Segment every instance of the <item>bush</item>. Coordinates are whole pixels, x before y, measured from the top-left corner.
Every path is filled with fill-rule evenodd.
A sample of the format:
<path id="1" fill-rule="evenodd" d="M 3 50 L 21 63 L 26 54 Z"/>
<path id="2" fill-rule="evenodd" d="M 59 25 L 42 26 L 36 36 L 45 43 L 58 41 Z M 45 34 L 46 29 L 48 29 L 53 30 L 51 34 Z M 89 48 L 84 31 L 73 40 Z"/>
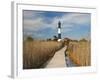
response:
<path id="1" fill-rule="evenodd" d="M 33 41 L 33 38 L 30 36 L 28 36 L 26 40 L 29 41 Z"/>

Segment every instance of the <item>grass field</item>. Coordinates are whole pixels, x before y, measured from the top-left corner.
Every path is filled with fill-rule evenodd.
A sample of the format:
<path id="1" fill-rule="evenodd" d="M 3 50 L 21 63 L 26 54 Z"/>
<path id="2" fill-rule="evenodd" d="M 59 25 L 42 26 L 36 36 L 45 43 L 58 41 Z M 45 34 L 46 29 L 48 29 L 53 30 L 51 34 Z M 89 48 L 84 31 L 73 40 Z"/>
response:
<path id="1" fill-rule="evenodd" d="M 68 52 L 69 54 L 68 55 L 72 61 L 78 65 L 79 66 L 90 66 L 91 64 L 91 53 L 90 55 L 91 51 L 90 47 L 91 48 L 90 46 L 90 42 L 86 41 L 88 42 L 80 41 L 82 42 L 71 42 L 69 43 Z"/>
<path id="2" fill-rule="evenodd" d="M 43 63 L 44 65 L 52 56 L 53 58 L 53 56 L 57 50 L 61 49 L 63 47 L 62 43 L 55 41 L 24 41 L 23 44 L 23 69 L 30 69 L 39 68 L 43 67 Z"/>

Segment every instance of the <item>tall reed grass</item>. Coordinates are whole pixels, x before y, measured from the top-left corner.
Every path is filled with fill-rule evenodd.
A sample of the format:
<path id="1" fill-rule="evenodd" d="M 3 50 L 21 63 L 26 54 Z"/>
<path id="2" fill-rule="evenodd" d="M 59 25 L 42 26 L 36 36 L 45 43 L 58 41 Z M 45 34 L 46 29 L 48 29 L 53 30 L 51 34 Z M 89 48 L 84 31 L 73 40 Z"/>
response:
<path id="1" fill-rule="evenodd" d="M 50 58 L 52 58 L 56 51 L 62 48 L 63 46 L 64 45 L 60 42 L 52 41 L 24 41 L 23 44 L 23 69 L 32 69 L 44 67 L 43 66 Z"/>
<path id="2" fill-rule="evenodd" d="M 70 54 L 68 54 L 71 60 L 79 66 L 90 66 L 91 64 L 91 49 L 90 45 L 91 47 L 90 42 L 86 41 L 88 42 L 80 41 L 82 42 L 70 42 L 68 48 L 68 53 Z"/>

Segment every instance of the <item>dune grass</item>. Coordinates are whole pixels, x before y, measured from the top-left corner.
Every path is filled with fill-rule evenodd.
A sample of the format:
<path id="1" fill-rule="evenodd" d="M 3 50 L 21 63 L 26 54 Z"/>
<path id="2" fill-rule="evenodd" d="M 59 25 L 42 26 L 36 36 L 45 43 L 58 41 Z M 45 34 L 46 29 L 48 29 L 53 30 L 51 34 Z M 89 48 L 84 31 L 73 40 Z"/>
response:
<path id="1" fill-rule="evenodd" d="M 61 42 L 53 41 L 24 41 L 23 44 L 23 69 L 30 69 L 41 68 L 43 65 L 44 64 L 52 57 L 53 57 L 53 56 L 57 50 L 61 49 L 63 46 Z"/>
<path id="2" fill-rule="evenodd" d="M 68 51 L 70 59 L 79 66 L 90 66 L 91 64 L 91 52 L 90 47 L 91 49 L 90 45 L 91 47 L 90 42 L 86 41 L 88 42 L 83 42 L 85 41 L 81 42 L 70 42 L 69 44 Z"/>

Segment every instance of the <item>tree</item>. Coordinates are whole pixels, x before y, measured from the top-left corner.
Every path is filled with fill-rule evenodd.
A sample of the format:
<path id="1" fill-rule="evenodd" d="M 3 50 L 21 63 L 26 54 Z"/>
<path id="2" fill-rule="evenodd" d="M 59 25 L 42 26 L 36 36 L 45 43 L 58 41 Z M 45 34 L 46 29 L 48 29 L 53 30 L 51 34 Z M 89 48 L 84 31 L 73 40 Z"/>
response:
<path id="1" fill-rule="evenodd" d="M 28 36 L 26 40 L 29 41 L 33 41 L 33 38 L 30 36 Z"/>
<path id="2" fill-rule="evenodd" d="M 87 40 L 83 38 L 83 39 L 80 40 L 80 42 L 87 42 Z"/>
<path id="3" fill-rule="evenodd" d="M 54 41 L 57 41 L 58 39 L 58 37 L 54 35 L 53 38 L 54 36 Z"/>
<path id="4" fill-rule="evenodd" d="M 49 38 L 48 37 L 47 41 L 51 41 L 53 39 Z"/>

